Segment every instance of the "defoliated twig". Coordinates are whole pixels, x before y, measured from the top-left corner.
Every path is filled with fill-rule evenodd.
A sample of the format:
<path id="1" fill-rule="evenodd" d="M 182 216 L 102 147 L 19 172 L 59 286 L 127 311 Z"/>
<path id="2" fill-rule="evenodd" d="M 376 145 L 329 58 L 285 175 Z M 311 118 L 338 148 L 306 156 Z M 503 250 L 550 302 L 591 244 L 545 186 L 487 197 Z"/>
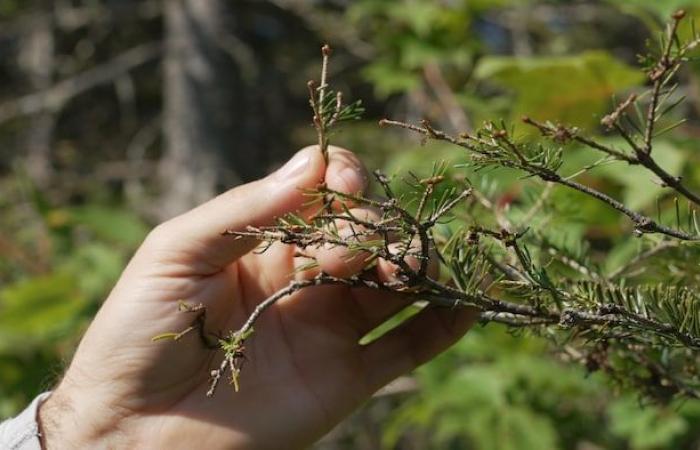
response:
<path id="1" fill-rule="evenodd" d="M 662 87 L 664 86 L 666 75 L 680 64 L 679 56 L 672 58 L 670 56 L 674 43 L 676 42 L 678 26 L 680 22 L 685 16 L 685 11 L 679 11 L 672 15 L 672 22 L 667 26 L 666 40 L 662 55 L 658 63 L 650 72 L 649 77 L 653 83 L 650 102 L 647 112 L 646 125 L 644 137 L 643 153 L 650 155 L 652 151 L 652 145 L 654 129 L 657 117 L 657 110 Z"/>
<path id="2" fill-rule="evenodd" d="M 523 122 L 538 129 L 543 136 L 552 138 L 557 141 L 574 140 L 588 147 L 602 152 L 609 155 L 615 159 L 626 162 L 631 165 L 640 165 L 646 168 L 659 177 L 663 184 L 679 193 L 696 205 L 700 205 L 700 195 L 689 190 L 682 182 L 681 178 L 673 176 L 660 166 L 648 152 L 636 142 L 628 132 L 618 122 L 622 113 L 632 101 L 636 100 L 637 96 L 631 96 L 617 108 L 615 112 L 605 117 L 602 122 L 608 127 L 617 131 L 633 151 L 635 155 L 629 155 L 593 139 L 581 135 L 579 129 L 542 123 L 528 117 L 522 118 Z"/>
<path id="3" fill-rule="evenodd" d="M 316 83 L 312 80 L 308 82 L 309 94 L 309 101 L 313 111 L 313 123 L 317 133 L 319 150 L 320 150 L 327 165 L 328 162 L 328 150 L 329 142 L 328 129 L 335 123 L 342 108 L 342 96 L 339 92 L 336 96 L 336 104 L 335 109 L 331 114 L 330 118 L 326 117 L 329 113 L 326 109 L 326 94 L 328 86 L 328 73 L 329 61 L 332 50 L 328 43 L 321 47 L 322 62 L 320 86 L 316 86 Z"/>
<path id="4" fill-rule="evenodd" d="M 649 217 L 631 210 L 619 201 L 605 194 L 590 187 L 563 177 L 556 172 L 548 168 L 535 165 L 526 160 L 523 155 L 518 152 L 516 156 L 519 162 L 508 163 L 509 166 L 523 170 L 546 181 L 563 185 L 597 199 L 627 216 L 635 225 L 636 232 L 640 234 L 651 233 L 658 233 L 667 235 L 681 240 L 692 241 L 700 241 L 700 236 L 688 233 L 659 224 Z M 427 126 L 422 127 L 393 120 L 384 119 L 380 123 L 384 125 L 396 126 L 417 132 L 429 138 L 445 141 L 460 146 L 480 155 L 492 155 L 487 151 L 483 150 L 476 145 L 469 144 L 468 140 L 472 140 L 479 144 L 498 148 L 498 144 L 473 136 L 468 136 L 464 139 L 459 139 L 443 132 Z M 505 135 L 497 136 L 506 143 L 512 151 L 516 145 Z"/>

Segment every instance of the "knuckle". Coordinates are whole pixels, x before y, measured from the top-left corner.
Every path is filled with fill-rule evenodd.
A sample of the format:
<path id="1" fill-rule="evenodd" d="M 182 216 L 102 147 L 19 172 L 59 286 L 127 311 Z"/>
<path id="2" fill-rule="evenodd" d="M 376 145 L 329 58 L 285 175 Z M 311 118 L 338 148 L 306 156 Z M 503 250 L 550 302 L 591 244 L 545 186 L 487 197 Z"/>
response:
<path id="1" fill-rule="evenodd" d="M 165 246 L 168 242 L 172 242 L 175 227 L 174 219 L 172 219 L 161 223 L 156 226 L 149 232 L 144 241 L 144 246 L 150 248 L 155 248 Z"/>

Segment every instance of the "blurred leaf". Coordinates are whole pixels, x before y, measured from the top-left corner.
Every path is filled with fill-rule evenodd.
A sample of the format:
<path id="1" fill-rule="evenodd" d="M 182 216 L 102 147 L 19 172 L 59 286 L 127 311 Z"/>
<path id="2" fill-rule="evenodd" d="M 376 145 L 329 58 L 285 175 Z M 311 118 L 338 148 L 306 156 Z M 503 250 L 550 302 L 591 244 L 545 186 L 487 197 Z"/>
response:
<path id="1" fill-rule="evenodd" d="M 55 274 L 26 280 L 7 287 L 0 291 L 0 351 L 20 351 L 29 350 L 33 345 L 52 339 L 68 330 L 79 317 L 85 305 L 84 301 L 78 290 L 78 286 L 75 278 L 69 275 L 61 274 Z"/>
<path id="2" fill-rule="evenodd" d="M 78 224 L 87 228 L 98 238 L 131 247 L 138 245 L 143 239 L 148 231 L 147 225 L 128 209 L 103 206 L 93 204 L 74 208 L 70 210 L 73 220 Z"/>
<path id="3" fill-rule="evenodd" d="M 608 177 L 622 184 L 624 188 L 623 202 L 634 211 L 654 204 L 657 197 L 665 191 L 658 179 L 646 169 L 640 166 L 633 166 L 623 163 L 615 163 L 595 169 L 595 173 Z M 685 159 L 685 154 L 679 151 L 668 141 L 657 140 L 654 145 L 654 158 L 657 163 L 670 174 L 676 176 L 680 175 Z M 622 147 L 622 141 L 616 140 L 612 144 Z"/>
<path id="4" fill-rule="evenodd" d="M 588 51 L 575 56 L 553 57 L 531 57 L 488 56 L 481 59 L 474 74 L 478 79 L 501 87 L 512 93 L 515 98 L 510 117 L 515 121 L 524 114 L 542 120 L 553 120 L 589 128 L 597 124 L 600 116 L 609 105 L 611 97 L 614 93 L 636 85 L 643 81 L 643 76 L 639 70 L 628 66 L 604 51 Z"/>
<path id="5" fill-rule="evenodd" d="M 612 432 L 629 439 L 633 449 L 642 450 L 660 448 L 671 448 L 674 439 L 687 429 L 687 425 L 684 419 L 674 410 L 663 408 L 642 408 L 637 400 L 632 397 L 626 396 L 612 403 L 609 411 Z"/>
<path id="6" fill-rule="evenodd" d="M 391 2 L 372 0 L 362 0 L 353 3 L 348 12 L 348 17 L 360 34 L 366 34 L 376 49 L 377 56 L 371 60 L 363 74 L 372 82 L 378 95 L 383 96 L 416 90 L 422 84 L 422 68 L 429 63 L 437 63 L 457 69 L 466 74 L 472 65 L 475 52 L 479 45 L 474 38 L 471 28 L 474 9 L 471 3 L 466 1 L 446 2 L 437 2 L 430 0 L 404 0 Z"/>
<path id="7" fill-rule="evenodd" d="M 420 430 L 429 436 L 430 448 L 472 448 L 502 450 L 531 450 L 573 448 L 577 435 L 590 427 L 601 426 L 591 416 L 591 406 L 605 397 L 605 389 L 597 376 L 585 379 L 579 367 L 564 365 L 550 360 L 543 354 L 544 343 L 525 334 L 514 337 L 504 332 L 504 327 L 493 326 L 476 328 L 450 350 L 419 370 L 418 377 L 421 389 L 397 411 L 385 428 L 384 442 L 385 448 L 393 448 L 401 436 L 414 434 Z"/>
<path id="8" fill-rule="evenodd" d="M 88 299 L 101 302 L 102 298 L 117 280 L 125 264 L 123 253 L 117 249 L 101 243 L 89 243 L 79 247 L 76 251 L 70 254 L 57 271 L 73 274 L 76 279 L 81 293 Z"/>
<path id="9" fill-rule="evenodd" d="M 399 92 L 409 91 L 417 87 L 420 83 L 420 77 L 412 72 L 397 68 L 390 64 L 377 61 L 366 68 L 363 73 L 368 79 L 372 80 L 378 95 L 383 96 L 387 96 Z"/>
<path id="10" fill-rule="evenodd" d="M 415 1 L 406 1 L 402 2 L 396 2 L 392 5 L 386 8 L 390 16 L 407 25 L 416 32 L 419 36 L 425 36 L 439 19 L 442 14 L 443 6 L 437 2 Z"/>
<path id="11" fill-rule="evenodd" d="M 608 3 L 618 6 L 621 10 L 632 14 L 639 15 L 648 12 L 655 14 L 659 19 L 666 20 L 674 12 L 680 9 L 691 7 L 697 2 L 691 0 L 607 0 Z"/>

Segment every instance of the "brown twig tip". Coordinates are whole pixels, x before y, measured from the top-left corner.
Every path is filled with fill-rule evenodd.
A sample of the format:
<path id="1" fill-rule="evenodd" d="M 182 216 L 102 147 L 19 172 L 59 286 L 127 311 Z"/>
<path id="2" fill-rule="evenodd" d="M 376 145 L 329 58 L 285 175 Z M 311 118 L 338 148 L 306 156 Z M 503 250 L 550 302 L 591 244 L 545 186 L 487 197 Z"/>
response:
<path id="1" fill-rule="evenodd" d="M 240 239 L 243 237 L 241 236 L 240 236 L 238 231 L 232 229 L 228 229 L 221 232 L 221 236 L 225 236 L 229 237 L 231 236 L 235 238 L 233 239 Z"/>
<path id="2" fill-rule="evenodd" d="M 564 144 L 569 142 L 574 139 L 577 133 L 577 128 L 569 128 L 560 124 L 553 125 L 548 123 L 542 123 L 537 121 L 526 115 L 521 117 L 521 121 L 525 124 L 536 128 L 542 136 L 551 137 L 556 142 L 560 144 Z"/>
<path id="3" fill-rule="evenodd" d="M 616 107 L 614 111 L 607 115 L 601 120 L 601 124 L 605 126 L 610 129 L 617 123 L 620 117 L 625 111 L 628 107 L 632 105 L 638 98 L 637 94 L 633 93 L 624 101 Z"/>
<path id="4" fill-rule="evenodd" d="M 429 136 L 432 138 L 438 138 L 438 134 L 437 132 L 428 119 L 422 119 L 420 122 L 423 127 L 424 127 L 427 134 Z"/>
<path id="5" fill-rule="evenodd" d="M 332 49 L 328 44 L 324 44 L 321 49 L 322 55 L 327 57 L 331 55 L 332 53 Z"/>
<path id="6" fill-rule="evenodd" d="M 307 83 L 308 88 L 313 89 L 315 89 L 316 85 L 316 82 L 313 80 L 309 80 Z"/>
<path id="7" fill-rule="evenodd" d="M 419 180 L 419 184 L 424 185 L 434 185 L 432 186 L 439 184 L 445 180 L 445 177 L 441 175 L 437 175 L 439 176 L 435 176 L 428 178 L 426 178 Z"/>
<path id="8" fill-rule="evenodd" d="M 678 21 L 682 20 L 686 15 L 686 11 L 682 9 L 673 13 L 671 17 L 675 20 Z"/>
<path id="9" fill-rule="evenodd" d="M 378 121 L 378 125 L 381 127 L 385 127 L 389 125 L 388 120 L 389 119 L 383 118 Z"/>

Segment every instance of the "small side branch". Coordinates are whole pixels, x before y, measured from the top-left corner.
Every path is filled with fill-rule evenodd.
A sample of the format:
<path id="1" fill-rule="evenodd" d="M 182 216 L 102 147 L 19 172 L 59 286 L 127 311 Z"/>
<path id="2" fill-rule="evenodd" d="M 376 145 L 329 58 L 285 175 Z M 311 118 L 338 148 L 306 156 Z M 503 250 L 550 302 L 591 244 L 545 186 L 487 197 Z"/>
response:
<path id="1" fill-rule="evenodd" d="M 128 72 L 161 56 L 164 47 L 160 41 L 137 46 L 116 57 L 112 60 L 75 76 L 59 82 L 46 90 L 34 93 L 0 104 L 0 124 L 16 118 L 32 115 L 44 111 L 58 111 L 69 101 L 79 95 L 97 86 L 111 82 Z"/>
<path id="2" fill-rule="evenodd" d="M 522 154 L 516 154 L 516 161 L 503 160 L 498 162 L 504 165 L 520 169 L 540 178 L 544 181 L 556 183 L 570 188 L 592 197 L 610 206 L 630 218 L 635 225 L 635 229 L 638 234 L 653 233 L 664 234 L 681 240 L 692 241 L 700 240 L 700 236 L 671 228 L 658 223 L 649 217 L 631 210 L 622 203 L 605 194 L 590 187 L 563 177 L 549 168 L 536 165 L 527 160 Z M 443 132 L 424 125 L 423 127 L 392 120 L 383 119 L 380 123 L 385 126 L 395 126 L 417 132 L 429 138 L 449 142 L 469 150 L 479 155 L 491 157 L 497 156 L 500 149 L 498 142 L 473 136 L 469 136 L 463 140 L 458 139 Z M 506 135 L 501 134 L 497 137 L 508 144 L 509 149 L 518 148 Z M 479 145 L 492 148 L 493 152 L 479 148 Z M 468 143 L 469 138 L 476 143 L 475 145 Z"/>

